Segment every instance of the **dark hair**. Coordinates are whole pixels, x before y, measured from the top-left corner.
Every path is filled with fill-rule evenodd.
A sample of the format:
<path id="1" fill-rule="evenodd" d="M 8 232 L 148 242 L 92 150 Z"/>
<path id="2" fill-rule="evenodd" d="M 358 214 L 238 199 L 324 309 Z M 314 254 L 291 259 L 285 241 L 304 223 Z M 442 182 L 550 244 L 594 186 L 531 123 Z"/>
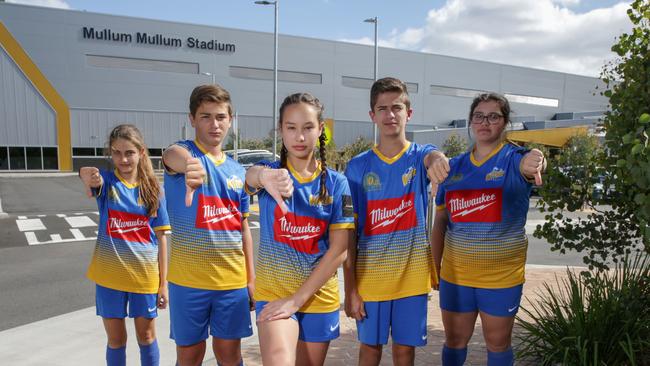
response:
<path id="1" fill-rule="evenodd" d="M 279 112 L 278 128 L 281 129 L 285 109 L 290 105 L 302 103 L 312 106 L 316 110 L 318 123 L 320 124 L 324 122 L 323 117 L 324 108 L 321 102 L 311 94 L 306 92 L 304 93 L 297 93 L 287 96 L 280 107 Z M 319 202 L 325 204 L 327 195 L 326 180 L 327 173 L 326 150 L 326 142 L 325 129 L 319 136 L 319 151 L 321 167 Z M 281 150 L 280 166 L 283 168 L 287 168 L 287 151 L 283 140 Z"/>
<path id="2" fill-rule="evenodd" d="M 139 150 L 143 152 L 138 164 L 137 169 L 139 188 L 139 199 L 147 209 L 149 217 L 155 217 L 159 208 L 160 188 L 158 181 L 154 173 L 151 161 L 149 157 L 148 150 L 141 133 L 134 125 L 126 124 L 117 125 L 110 133 L 105 152 L 108 157 L 112 153 L 111 149 L 112 145 L 116 140 L 121 139 L 125 140 L 131 143 Z"/>
<path id="3" fill-rule="evenodd" d="M 190 113 L 193 117 L 200 105 L 204 102 L 208 102 L 223 103 L 227 104 L 229 116 L 232 117 L 233 113 L 231 98 L 228 91 L 219 85 L 215 84 L 211 85 L 201 85 L 194 88 L 191 94 L 189 105 Z"/>
<path id="4" fill-rule="evenodd" d="M 383 93 L 392 92 L 396 92 L 400 93 L 400 97 L 403 98 L 404 103 L 409 110 L 410 108 L 410 101 L 406 84 L 402 81 L 398 79 L 391 77 L 385 77 L 374 82 L 371 89 L 370 98 L 370 103 L 371 111 L 373 111 L 379 95 Z"/>
<path id="5" fill-rule="evenodd" d="M 482 93 L 475 97 L 471 105 L 469 115 L 468 121 L 471 123 L 473 113 L 476 108 L 480 103 L 492 101 L 496 102 L 499 106 L 502 114 L 504 118 L 505 124 L 510 123 L 510 117 L 511 109 L 508 101 L 503 95 L 492 92 L 487 93 Z"/>
<path id="6" fill-rule="evenodd" d="M 476 96 L 471 104 L 468 119 L 467 127 L 469 136 L 471 141 L 470 127 L 472 123 L 472 116 L 476 108 L 480 103 L 494 101 L 499 105 L 501 112 L 504 118 L 504 126 L 511 122 L 510 117 L 511 113 L 511 109 L 508 100 L 501 94 L 493 92 L 488 92 L 486 93 L 482 93 Z M 501 136 L 502 141 L 506 139 L 505 127 Z M 472 148 L 470 146 L 470 151 Z"/>

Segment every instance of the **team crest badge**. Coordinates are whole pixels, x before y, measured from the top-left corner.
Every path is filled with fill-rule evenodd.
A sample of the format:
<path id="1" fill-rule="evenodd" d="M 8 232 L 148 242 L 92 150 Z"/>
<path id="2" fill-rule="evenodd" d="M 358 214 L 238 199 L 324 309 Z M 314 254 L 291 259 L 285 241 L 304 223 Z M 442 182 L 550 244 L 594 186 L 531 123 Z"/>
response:
<path id="1" fill-rule="evenodd" d="M 380 190 L 381 188 L 381 183 L 379 177 L 376 173 L 370 172 L 365 175 L 363 179 L 363 186 L 365 191 L 367 192 Z"/>

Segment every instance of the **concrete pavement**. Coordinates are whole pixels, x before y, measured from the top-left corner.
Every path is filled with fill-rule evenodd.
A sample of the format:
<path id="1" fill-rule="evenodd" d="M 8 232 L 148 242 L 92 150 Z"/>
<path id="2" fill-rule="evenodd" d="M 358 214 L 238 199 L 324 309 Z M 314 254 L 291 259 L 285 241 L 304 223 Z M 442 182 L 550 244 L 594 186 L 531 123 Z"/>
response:
<path id="1" fill-rule="evenodd" d="M 104 365 L 105 335 L 100 319 L 96 316 L 94 306 L 80 310 L 0 332 L 0 365 Z M 428 329 L 428 346 L 417 348 L 416 355 L 416 365 L 440 365 L 440 353 L 444 339 L 444 335 L 438 302 L 437 293 L 433 293 L 429 306 Z M 326 365 L 357 365 L 358 345 L 354 320 L 348 319 L 341 310 L 340 317 L 341 337 L 331 343 Z M 544 282 L 554 283 L 556 276 L 563 277 L 567 270 L 562 266 L 540 266 L 528 265 L 527 270 L 523 305 L 536 300 Z M 160 311 L 157 323 L 158 340 L 161 351 L 161 365 L 175 365 L 175 346 L 169 338 L 169 311 Z M 479 320 L 470 345 L 466 365 L 484 365 L 486 361 L 485 347 Z M 242 341 L 242 351 L 246 365 L 262 365 L 257 336 L 255 335 Z M 129 365 L 139 365 L 139 352 L 135 338 L 132 321 L 128 321 L 129 339 L 127 349 L 127 361 Z M 392 365 L 390 347 L 386 346 L 381 365 Z M 204 365 L 216 365 L 210 349 L 206 354 Z"/>

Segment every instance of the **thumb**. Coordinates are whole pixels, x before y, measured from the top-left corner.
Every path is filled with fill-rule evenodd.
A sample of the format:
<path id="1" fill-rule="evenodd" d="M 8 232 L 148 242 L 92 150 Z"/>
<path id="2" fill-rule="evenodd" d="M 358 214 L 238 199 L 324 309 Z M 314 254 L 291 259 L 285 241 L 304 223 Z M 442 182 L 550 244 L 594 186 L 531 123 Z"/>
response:
<path id="1" fill-rule="evenodd" d="M 275 191 L 271 193 L 269 192 L 276 202 L 284 215 L 289 211 L 288 207 L 284 201 L 284 199 L 278 191 Z"/>
<path id="2" fill-rule="evenodd" d="M 195 189 L 190 187 L 186 185 L 185 205 L 187 207 L 192 207 L 193 197 Z"/>
<path id="3" fill-rule="evenodd" d="M 541 172 L 538 170 L 537 170 L 534 175 L 535 185 L 540 186 L 543 184 L 542 178 L 541 176 Z"/>

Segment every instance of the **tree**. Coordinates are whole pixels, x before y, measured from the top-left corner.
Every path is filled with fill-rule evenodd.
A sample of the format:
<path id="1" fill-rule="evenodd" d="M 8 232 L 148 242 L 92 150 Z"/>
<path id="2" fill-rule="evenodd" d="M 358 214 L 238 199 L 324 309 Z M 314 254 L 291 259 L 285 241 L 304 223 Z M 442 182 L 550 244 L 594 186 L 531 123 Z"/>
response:
<path id="1" fill-rule="evenodd" d="M 451 133 L 447 138 L 443 144 L 442 149 L 447 157 L 451 158 L 460 154 L 467 151 L 468 145 L 466 140 L 455 133 Z"/>
<path id="2" fill-rule="evenodd" d="M 534 236 L 546 238 L 555 250 L 566 250 L 587 251 L 584 261 L 590 268 L 607 269 L 606 262 L 610 260 L 616 263 L 629 253 L 642 250 L 650 251 L 650 159 L 648 147 L 650 120 L 650 3 L 646 1 L 634 0 L 627 12 L 634 27 L 629 34 L 622 34 L 612 49 L 620 58 L 604 66 L 601 78 L 607 88 L 601 93 L 609 99 L 609 111 L 605 114 L 602 127 L 606 134 L 603 149 L 596 148 L 591 141 L 573 141 L 570 149 L 561 154 L 558 161 L 558 169 L 551 168 L 546 181 L 547 187 L 543 189 L 540 204 L 543 210 L 548 212 L 544 226 L 538 226 Z M 589 207 L 592 211 L 584 220 L 569 214 L 584 206 Z M 593 186 L 602 178 L 603 196 L 593 195 Z M 563 165 L 571 169 L 560 170 Z"/>

